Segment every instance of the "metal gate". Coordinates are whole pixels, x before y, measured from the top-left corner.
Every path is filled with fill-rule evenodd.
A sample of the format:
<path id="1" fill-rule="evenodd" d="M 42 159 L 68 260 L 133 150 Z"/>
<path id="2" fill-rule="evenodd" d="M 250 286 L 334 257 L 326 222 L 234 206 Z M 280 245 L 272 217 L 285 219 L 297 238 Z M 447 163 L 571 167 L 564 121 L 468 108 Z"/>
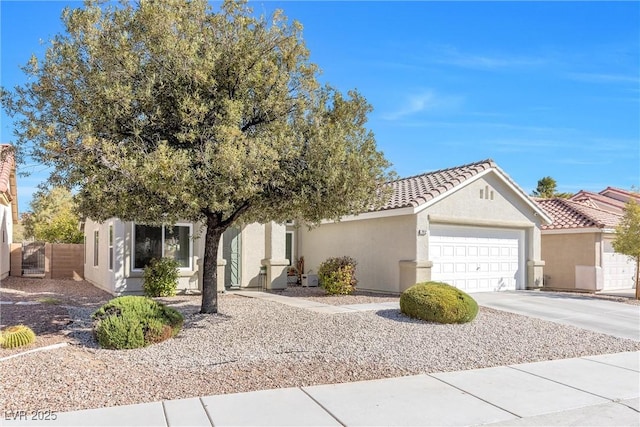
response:
<path id="1" fill-rule="evenodd" d="M 37 275 L 45 275 L 45 243 L 39 242 L 33 242 L 31 243 L 23 243 L 22 252 L 22 276 Z"/>

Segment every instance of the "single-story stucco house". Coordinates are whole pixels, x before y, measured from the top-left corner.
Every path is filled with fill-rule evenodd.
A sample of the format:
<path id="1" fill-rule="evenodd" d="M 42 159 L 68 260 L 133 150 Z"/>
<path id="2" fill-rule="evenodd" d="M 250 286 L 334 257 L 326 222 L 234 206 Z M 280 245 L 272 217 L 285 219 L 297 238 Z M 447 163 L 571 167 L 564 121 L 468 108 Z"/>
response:
<path id="1" fill-rule="evenodd" d="M 326 221 L 311 230 L 301 224 L 251 224 L 226 232 L 222 239 L 218 263 L 218 289 L 260 286 L 260 269 L 266 269 L 267 288 L 286 287 L 286 268 L 298 257 L 305 257 L 305 273 L 316 273 L 321 262 L 330 257 L 347 255 L 357 259 L 358 289 L 399 293 L 417 282 L 429 280 L 445 281 L 469 292 L 521 289 L 542 286 L 544 264 L 540 250 L 540 227 L 552 222 L 545 212 L 503 171 L 491 159 L 397 180 L 387 184 L 391 189 L 391 195 L 383 207 L 377 210 L 343 218 L 340 222 Z M 140 293 L 143 264 L 151 257 L 172 256 L 181 262 L 179 289 L 197 291 L 202 277 L 201 265 L 204 250 L 201 225 L 185 223 L 162 227 L 152 227 L 113 219 L 100 224 L 87 220 L 85 226 L 86 246 L 85 279 L 114 294 Z"/>
<path id="2" fill-rule="evenodd" d="M 18 223 L 17 187 L 16 182 L 16 173 L 14 157 L 10 152 L 10 146 L 3 143 L 0 147 L 0 279 L 7 277 L 10 271 L 10 249 L 13 237 L 13 226 Z"/>
<path id="3" fill-rule="evenodd" d="M 542 285 L 544 263 L 540 251 L 540 226 L 552 222 L 546 213 L 503 171 L 491 159 L 401 179 L 386 184 L 392 188 L 390 198 L 381 209 L 346 218 L 339 222 L 327 222 L 312 230 L 300 229 L 299 246 L 307 267 L 316 268 L 326 258 L 342 254 L 351 256 L 358 261 L 357 276 L 360 289 L 400 293 L 415 283 L 430 280 L 443 281 L 469 292 L 523 289 Z"/>
<path id="4" fill-rule="evenodd" d="M 585 291 L 592 292 L 605 290 L 630 289 L 634 287 L 635 264 L 629 257 L 615 252 L 612 245 L 615 235 L 615 229 L 622 217 L 625 204 L 631 197 L 640 203 L 640 196 L 623 190 L 610 187 L 598 193 L 582 191 L 568 199 L 536 199 L 537 203 L 552 217 L 553 222 L 542 226 L 542 255 L 545 260 L 545 280 L 544 287 L 548 289 Z"/>

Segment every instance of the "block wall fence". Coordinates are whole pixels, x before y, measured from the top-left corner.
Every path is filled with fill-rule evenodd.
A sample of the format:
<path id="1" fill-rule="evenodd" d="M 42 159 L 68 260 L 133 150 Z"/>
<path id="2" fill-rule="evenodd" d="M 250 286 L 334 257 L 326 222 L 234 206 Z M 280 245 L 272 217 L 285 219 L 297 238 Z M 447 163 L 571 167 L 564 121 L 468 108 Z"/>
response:
<path id="1" fill-rule="evenodd" d="M 43 277 L 47 279 L 63 279 L 84 280 L 84 244 L 57 244 L 45 243 L 45 258 L 44 273 Z M 18 277 L 22 276 L 22 244 L 18 243 L 11 244 L 10 267 L 10 275 Z"/>

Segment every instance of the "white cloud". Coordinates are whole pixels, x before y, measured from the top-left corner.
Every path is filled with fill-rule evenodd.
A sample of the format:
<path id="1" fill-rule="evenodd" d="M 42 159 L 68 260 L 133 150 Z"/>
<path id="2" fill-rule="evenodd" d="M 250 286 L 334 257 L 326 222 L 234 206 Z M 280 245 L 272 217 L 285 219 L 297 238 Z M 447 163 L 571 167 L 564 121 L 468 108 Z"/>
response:
<path id="1" fill-rule="evenodd" d="M 571 79 L 579 81 L 594 83 L 632 83 L 636 85 L 640 83 L 640 77 L 632 75 L 615 74 L 601 73 L 571 73 L 567 75 Z"/>
<path id="2" fill-rule="evenodd" d="M 412 95 L 406 96 L 402 106 L 394 111 L 382 115 L 385 120 L 397 120 L 409 116 L 428 111 L 439 111 L 455 109 L 462 104 L 463 98 L 458 96 L 446 96 L 440 95 L 431 90 L 426 90 Z"/>
<path id="3" fill-rule="evenodd" d="M 495 53 L 476 53 L 464 52 L 453 46 L 449 45 L 433 46 L 433 63 L 456 66 L 464 68 L 481 69 L 496 69 L 520 67 L 527 67 L 545 64 L 547 60 L 541 57 L 536 57 Z"/>

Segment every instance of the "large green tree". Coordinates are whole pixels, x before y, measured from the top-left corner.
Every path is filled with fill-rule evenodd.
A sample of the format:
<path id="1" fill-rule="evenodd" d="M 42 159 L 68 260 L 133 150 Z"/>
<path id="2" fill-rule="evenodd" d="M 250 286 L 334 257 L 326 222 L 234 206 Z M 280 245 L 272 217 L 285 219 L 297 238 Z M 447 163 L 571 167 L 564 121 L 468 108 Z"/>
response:
<path id="1" fill-rule="evenodd" d="M 23 149 L 31 142 L 35 148 L 32 155 L 54 167 L 52 181 L 76 188 L 80 212 L 98 221 L 113 217 L 150 223 L 170 223 L 179 220 L 201 221 L 206 224 L 202 313 L 217 313 L 216 260 L 221 235 L 231 224 L 297 218 L 312 222 L 364 211 L 380 202 L 379 185 L 389 178 L 389 164 L 377 148 L 373 134 L 365 126 L 371 108 L 362 95 L 352 90 L 346 96 L 329 86 L 318 85 L 318 67 L 310 62 L 299 22 L 290 23 L 280 11 L 268 17 L 256 17 L 243 1 L 226 0 L 216 13 L 205 0 L 141 0 L 135 5 L 125 1 L 120 5 L 91 1 L 78 9 L 66 9 L 62 15 L 65 31 L 53 38 L 43 60 L 32 59 L 25 68 L 30 83 L 2 93 L 4 107 L 17 118 L 16 146 Z"/>
<path id="2" fill-rule="evenodd" d="M 71 193 L 63 187 L 56 187 L 48 190 L 40 190 L 34 194 L 30 206 L 32 211 L 22 216 L 22 222 L 25 237 L 41 241 L 53 243 L 83 243 L 83 233 L 80 229 L 80 219 L 76 212 L 76 206 Z"/>
<path id="3" fill-rule="evenodd" d="M 640 299 L 640 205 L 631 198 L 626 204 L 624 210 L 624 214 L 622 219 L 616 228 L 616 235 L 612 245 L 615 251 L 628 256 L 636 263 L 636 268 L 635 285 L 636 289 L 635 294 L 636 299 Z"/>

